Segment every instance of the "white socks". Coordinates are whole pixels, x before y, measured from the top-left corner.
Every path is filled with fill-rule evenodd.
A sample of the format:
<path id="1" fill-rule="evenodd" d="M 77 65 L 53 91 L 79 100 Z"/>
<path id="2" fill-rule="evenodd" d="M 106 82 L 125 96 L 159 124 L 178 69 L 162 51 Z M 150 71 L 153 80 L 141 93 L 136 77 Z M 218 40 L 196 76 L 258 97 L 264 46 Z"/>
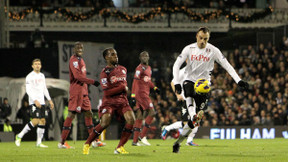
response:
<path id="1" fill-rule="evenodd" d="M 187 139 L 187 143 L 192 142 L 194 137 L 195 136 L 197 132 L 199 127 L 195 127 L 189 135 Z"/>
<path id="2" fill-rule="evenodd" d="M 34 127 L 32 123 L 33 122 L 28 122 L 30 123 L 27 123 L 23 129 L 18 135 L 19 138 L 23 138 L 24 135 L 32 129 L 30 128 L 31 126 Z M 29 125 L 30 125 L 30 126 L 29 127 Z"/>
<path id="3" fill-rule="evenodd" d="M 189 124 L 185 124 L 183 128 L 182 134 L 183 136 L 187 136 L 191 131 L 191 128 L 187 125 Z"/>
<path id="4" fill-rule="evenodd" d="M 37 132 L 37 144 L 35 145 L 38 145 L 42 143 L 42 139 L 45 131 L 45 126 L 41 125 L 38 125 Z"/>
<path id="5" fill-rule="evenodd" d="M 193 103 L 192 101 L 194 101 L 192 97 L 187 97 L 185 101 L 186 101 L 186 106 L 189 107 L 189 106 L 194 104 Z"/>
<path id="6" fill-rule="evenodd" d="M 164 128 L 168 131 L 176 129 L 182 128 L 182 121 L 178 121 L 174 123 L 169 125 L 170 126 L 168 126 Z"/>

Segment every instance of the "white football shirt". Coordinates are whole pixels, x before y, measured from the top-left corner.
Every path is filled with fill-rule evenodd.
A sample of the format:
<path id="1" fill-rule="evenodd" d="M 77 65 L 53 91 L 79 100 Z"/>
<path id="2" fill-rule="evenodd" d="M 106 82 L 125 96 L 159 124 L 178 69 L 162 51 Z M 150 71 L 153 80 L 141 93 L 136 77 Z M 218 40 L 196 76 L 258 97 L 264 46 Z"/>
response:
<path id="1" fill-rule="evenodd" d="M 26 76 L 26 91 L 29 97 L 29 105 L 35 104 L 34 103 L 35 100 L 39 101 L 41 105 L 45 105 L 44 94 L 47 100 L 51 100 L 48 90 L 46 86 L 45 78 L 44 74 L 40 72 L 41 73 L 37 73 L 33 71 Z"/>
<path id="2" fill-rule="evenodd" d="M 210 83 L 211 78 L 211 74 L 214 67 L 214 63 L 215 61 L 221 65 L 230 75 L 234 80 L 237 84 L 241 79 L 240 78 L 234 69 L 230 64 L 225 57 L 218 48 L 209 43 L 207 43 L 206 47 L 202 49 L 198 48 L 196 41 L 195 43 L 188 45 L 183 49 L 181 54 L 178 57 L 174 64 L 173 69 L 173 76 L 175 80 L 174 84 L 181 84 L 180 75 L 179 73 L 180 67 L 184 62 L 187 58 L 188 60 L 185 69 L 186 74 L 184 80 L 189 80 L 195 83 L 197 79 L 203 78 L 209 81 Z"/>

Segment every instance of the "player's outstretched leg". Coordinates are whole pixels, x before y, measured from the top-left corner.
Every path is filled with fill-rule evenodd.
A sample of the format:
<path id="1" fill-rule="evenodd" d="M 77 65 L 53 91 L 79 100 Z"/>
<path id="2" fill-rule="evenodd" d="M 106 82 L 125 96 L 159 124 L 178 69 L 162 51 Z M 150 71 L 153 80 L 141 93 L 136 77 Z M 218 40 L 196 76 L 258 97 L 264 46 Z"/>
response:
<path id="1" fill-rule="evenodd" d="M 92 111 L 85 111 L 84 116 L 85 114 L 85 123 L 89 136 L 91 133 L 92 132 L 93 132 L 94 127 L 92 119 Z M 99 139 L 97 139 L 93 141 L 91 145 L 92 145 L 93 148 L 98 147 L 106 146 L 106 143 L 101 142 Z"/>
<path id="2" fill-rule="evenodd" d="M 166 128 L 165 130 L 166 126 L 164 126 L 160 129 L 162 129 L 161 137 L 164 141 L 167 137 L 168 132 L 167 130 Z"/>
<path id="3" fill-rule="evenodd" d="M 98 124 L 94 129 L 93 132 L 91 132 L 85 143 L 83 147 L 83 154 L 85 155 L 89 154 L 90 144 L 91 146 L 92 141 L 93 141 L 98 137 L 99 137 L 101 133 L 106 127 L 103 128 L 101 125 L 102 124 Z"/>
<path id="4" fill-rule="evenodd" d="M 32 121 L 29 121 L 31 122 L 27 123 L 21 132 L 15 136 L 15 143 L 17 147 L 18 145 L 18 148 L 21 144 L 21 140 L 26 133 L 30 131 L 30 130 L 34 128 Z"/>
<path id="5" fill-rule="evenodd" d="M 174 123 L 167 126 L 163 126 L 162 129 L 161 137 L 164 141 L 166 139 L 167 135 L 168 132 L 172 130 L 178 129 L 183 127 L 182 122 L 183 121 L 176 121 L 178 122 L 174 122 Z"/>
<path id="6" fill-rule="evenodd" d="M 15 143 L 17 147 L 18 145 L 18 148 L 21 144 L 21 142 L 22 138 L 18 137 L 18 133 L 15 137 Z"/>

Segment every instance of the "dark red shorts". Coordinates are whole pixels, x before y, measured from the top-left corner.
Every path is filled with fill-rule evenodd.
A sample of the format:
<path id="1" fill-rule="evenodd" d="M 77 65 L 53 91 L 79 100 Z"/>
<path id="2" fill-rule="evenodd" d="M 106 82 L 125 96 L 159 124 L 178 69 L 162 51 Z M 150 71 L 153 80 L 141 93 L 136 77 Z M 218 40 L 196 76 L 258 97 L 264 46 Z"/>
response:
<path id="1" fill-rule="evenodd" d="M 119 105 L 115 106 L 117 105 L 104 105 L 100 106 L 100 109 L 99 107 L 98 113 L 100 118 L 105 114 L 111 114 L 111 117 L 114 113 L 116 115 L 117 119 L 118 119 L 122 118 L 127 111 L 133 111 L 131 107 L 130 107 L 128 103 L 124 103 L 126 104 Z"/>
<path id="2" fill-rule="evenodd" d="M 134 109 L 136 110 L 140 108 L 144 110 L 152 109 L 154 108 L 151 100 L 149 97 L 144 98 L 136 99 L 136 107 Z"/>
<path id="3" fill-rule="evenodd" d="M 83 96 L 75 95 L 70 95 L 69 99 L 68 108 L 69 111 L 75 111 L 79 113 L 81 113 L 81 111 L 90 111 L 91 109 L 91 105 L 88 95 Z M 79 106 L 80 106 L 80 108 L 76 108 Z"/>

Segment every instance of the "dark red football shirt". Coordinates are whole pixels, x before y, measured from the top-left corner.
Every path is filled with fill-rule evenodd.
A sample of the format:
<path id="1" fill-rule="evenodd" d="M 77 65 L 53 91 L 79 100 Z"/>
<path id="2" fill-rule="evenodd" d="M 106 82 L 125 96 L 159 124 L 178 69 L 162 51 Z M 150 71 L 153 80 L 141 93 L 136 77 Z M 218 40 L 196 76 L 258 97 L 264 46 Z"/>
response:
<path id="1" fill-rule="evenodd" d="M 127 72 L 126 68 L 120 65 L 119 65 L 114 68 L 105 67 L 102 71 L 100 75 L 100 81 L 104 94 L 102 100 L 102 106 L 111 105 L 119 105 L 128 104 L 127 93 L 125 89 L 125 88 L 127 85 L 126 76 Z"/>
<path id="2" fill-rule="evenodd" d="M 135 94 L 135 97 L 138 99 L 140 99 L 144 97 L 149 97 L 150 92 L 150 88 L 154 88 L 155 87 L 151 80 L 151 77 L 152 73 L 151 68 L 149 65 L 145 65 L 139 64 L 136 69 L 135 72 L 135 73 L 132 86 L 132 94 Z"/>
<path id="3" fill-rule="evenodd" d="M 76 94 L 78 95 L 82 93 L 82 95 L 88 95 L 87 83 L 88 84 L 94 84 L 95 81 L 86 77 L 86 66 L 84 61 L 82 57 L 79 57 L 74 54 L 74 55 L 71 56 L 69 63 L 69 71 L 70 83 L 70 87 L 69 91 L 70 95 Z"/>

